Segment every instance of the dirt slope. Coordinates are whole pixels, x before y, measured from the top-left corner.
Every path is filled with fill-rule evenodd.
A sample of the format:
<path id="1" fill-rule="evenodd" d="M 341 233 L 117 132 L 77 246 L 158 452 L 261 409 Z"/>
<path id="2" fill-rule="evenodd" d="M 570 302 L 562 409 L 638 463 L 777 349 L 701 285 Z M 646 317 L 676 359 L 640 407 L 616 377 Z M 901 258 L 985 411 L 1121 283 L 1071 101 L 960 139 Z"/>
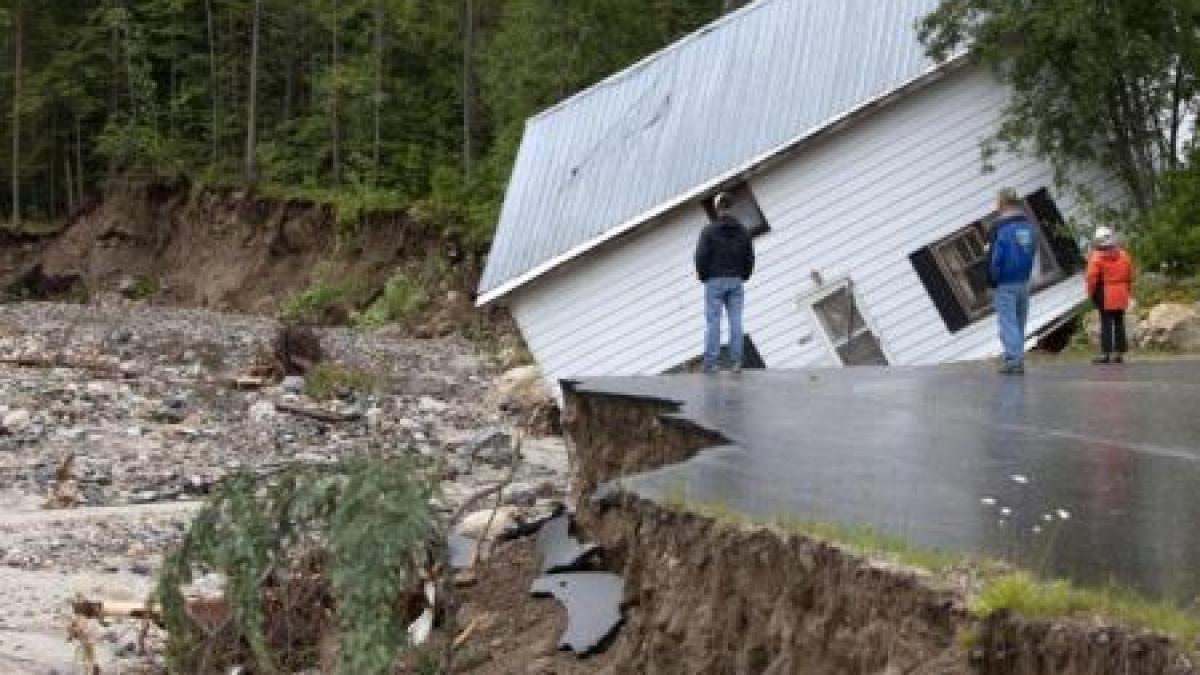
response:
<path id="1" fill-rule="evenodd" d="M 470 289 L 477 274 L 478 264 L 434 226 L 419 223 L 402 213 L 377 216 L 341 236 L 331 207 L 304 202 L 282 202 L 240 193 L 201 189 L 182 183 L 122 181 L 112 184 L 101 201 L 84 210 L 61 235 L 48 241 L 0 241 L 0 287 L 40 262 L 48 275 L 80 274 L 89 292 L 117 290 L 123 280 L 143 277 L 155 280 L 163 287 L 158 300 L 177 305 L 254 313 L 273 313 L 290 297 L 320 279 L 352 280 L 370 289 L 379 289 L 397 268 L 434 258 L 444 261 L 433 297 L 439 301 L 448 291 Z"/>

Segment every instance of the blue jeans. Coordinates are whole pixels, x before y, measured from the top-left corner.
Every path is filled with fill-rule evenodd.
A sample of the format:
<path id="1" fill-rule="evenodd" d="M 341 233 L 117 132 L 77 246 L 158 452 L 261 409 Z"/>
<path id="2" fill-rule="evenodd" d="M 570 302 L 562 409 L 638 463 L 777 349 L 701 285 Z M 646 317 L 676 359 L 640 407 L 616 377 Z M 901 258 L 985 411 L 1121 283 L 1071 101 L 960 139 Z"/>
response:
<path id="1" fill-rule="evenodd" d="M 729 351 L 734 366 L 740 366 L 742 362 L 743 336 L 742 318 L 744 302 L 744 286 L 741 278 L 731 277 L 710 278 L 704 285 L 706 327 L 703 366 L 706 372 L 716 370 L 721 344 L 721 323 L 722 307 L 728 313 L 730 329 Z"/>
<path id="2" fill-rule="evenodd" d="M 1026 327 L 1029 310 L 1030 295 L 1028 283 L 1016 283 L 1014 284 L 1002 284 L 995 289 L 994 301 L 998 324 L 999 335 L 1003 348 L 1005 365 L 1022 365 L 1024 360 Z"/>

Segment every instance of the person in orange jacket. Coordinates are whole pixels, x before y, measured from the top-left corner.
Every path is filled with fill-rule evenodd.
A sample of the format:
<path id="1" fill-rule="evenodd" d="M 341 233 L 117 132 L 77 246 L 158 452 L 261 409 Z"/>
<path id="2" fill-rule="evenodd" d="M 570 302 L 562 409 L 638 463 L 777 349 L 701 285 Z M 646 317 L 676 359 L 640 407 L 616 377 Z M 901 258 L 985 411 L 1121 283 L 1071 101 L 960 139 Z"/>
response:
<path id="1" fill-rule="evenodd" d="M 1127 251 L 1117 244 L 1113 231 L 1107 227 L 1099 227 L 1095 232 L 1094 249 L 1089 257 L 1086 275 L 1087 291 L 1100 313 L 1100 326 L 1102 355 L 1093 360 L 1096 364 L 1122 363 L 1127 347 L 1127 340 L 1125 328 L 1125 313 L 1130 303 L 1135 272 L 1131 256 Z"/>

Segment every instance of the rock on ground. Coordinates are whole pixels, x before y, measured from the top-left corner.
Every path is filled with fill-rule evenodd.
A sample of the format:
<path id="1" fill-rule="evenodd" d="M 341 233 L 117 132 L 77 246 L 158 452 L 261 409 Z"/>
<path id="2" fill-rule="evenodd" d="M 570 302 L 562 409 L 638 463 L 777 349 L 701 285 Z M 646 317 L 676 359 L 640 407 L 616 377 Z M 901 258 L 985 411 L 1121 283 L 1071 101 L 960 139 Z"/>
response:
<path id="1" fill-rule="evenodd" d="M 1165 303 L 1153 307 L 1139 329 L 1141 336 L 1141 346 L 1187 352 L 1200 351 L 1200 305 L 1190 305 L 1179 303 Z"/>
<path id="2" fill-rule="evenodd" d="M 222 478 L 241 468 L 266 476 L 294 463 L 320 464 L 363 453 L 384 456 L 410 454 L 437 459 L 446 467 L 442 488 L 447 513 L 487 486 L 510 479 L 542 501 L 565 492 L 566 451 L 560 440 L 541 439 L 528 461 L 496 439 L 514 438 L 514 419 L 503 411 L 495 383 L 499 367 L 462 338 L 415 340 L 345 329 L 319 330 L 324 358 L 345 369 L 368 374 L 371 386 L 330 401 L 312 401 L 303 392 L 271 384 L 251 391 L 233 387 L 233 378 L 271 355 L 278 323 L 268 318 L 117 303 L 103 306 L 20 303 L 0 306 L 0 501 L 0 597 L 23 598 L 0 618 L 0 672 L 48 672 L 63 665 L 40 646 L 48 639 L 63 640 L 67 582 L 81 576 L 136 589 L 151 582 L 163 552 L 179 541 L 197 505 Z M 41 509 L 62 481 L 69 481 L 79 508 L 47 512 Z M 110 652 L 130 655 L 118 635 Z M 288 411 L 315 410 L 327 420 Z M 39 367 L 17 367 L 16 361 L 39 363 Z"/>

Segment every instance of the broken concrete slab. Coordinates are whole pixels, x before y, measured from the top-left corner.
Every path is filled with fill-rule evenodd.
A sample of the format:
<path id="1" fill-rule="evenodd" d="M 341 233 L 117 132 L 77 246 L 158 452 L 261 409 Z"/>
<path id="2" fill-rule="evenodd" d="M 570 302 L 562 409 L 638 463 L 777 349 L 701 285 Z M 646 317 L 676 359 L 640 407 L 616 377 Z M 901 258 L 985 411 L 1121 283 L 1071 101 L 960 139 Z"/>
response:
<path id="1" fill-rule="evenodd" d="M 580 656 L 588 655 L 610 637 L 622 622 L 621 606 L 624 590 L 624 580 L 615 574 L 600 572 L 579 572 L 541 576 L 533 582 L 531 593 L 536 596 L 553 596 L 565 607 L 567 615 L 567 625 L 559 641 L 559 649 L 568 649 Z"/>
<path id="2" fill-rule="evenodd" d="M 570 534 L 570 515 L 564 513 L 545 522 L 538 533 L 537 548 L 540 558 L 540 570 L 544 574 L 575 569 L 589 556 L 601 548 L 595 544 L 582 544 Z"/>
<path id="3" fill-rule="evenodd" d="M 1085 364 L 1032 367 L 1026 378 L 1000 378 L 986 364 L 933 368 L 852 369 L 747 373 L 740 377 L 591 378 L 576 385 L 574 395 L 680 402 L 664 421 L 718 433 L 724 439 L 683 462 L 612 481 L 608 488 L 654 501 L 708 504 L 757 520 L 826 521 L 896 535 L 919 547 L 1003 558 L 1043 573 L 1093 586 L 1115 582 L 1155 597 L 1184 600 L 1200 593 L 1200 504 L 1194 497 L 1200 474 L 1200 361 L 1173 361 L 1099 369 Z"/>

